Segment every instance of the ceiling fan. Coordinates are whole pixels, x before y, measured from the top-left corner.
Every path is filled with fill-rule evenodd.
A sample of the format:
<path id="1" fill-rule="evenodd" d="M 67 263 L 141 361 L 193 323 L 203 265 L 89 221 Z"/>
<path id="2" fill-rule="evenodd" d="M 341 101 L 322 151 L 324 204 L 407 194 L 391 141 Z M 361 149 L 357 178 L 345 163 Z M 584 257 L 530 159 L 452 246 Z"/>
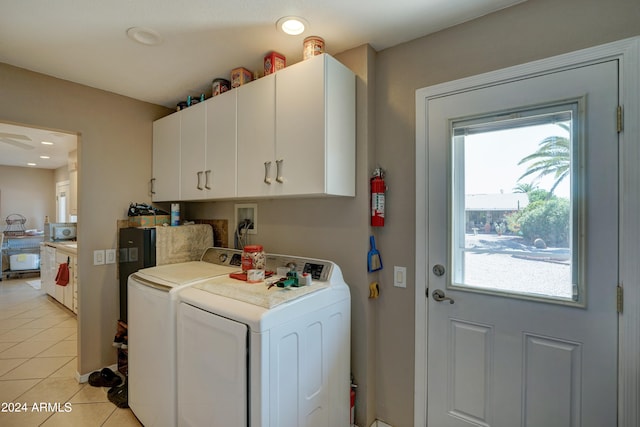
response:
<path id="1" fill-rule="evenodd" d="M 32 141 L 32 139 L 25 135 L 0 132 L 0 141 L 23 149 L 28 150 L 34 149 L 35 147 L 31 145 L 20 141 Z"/>

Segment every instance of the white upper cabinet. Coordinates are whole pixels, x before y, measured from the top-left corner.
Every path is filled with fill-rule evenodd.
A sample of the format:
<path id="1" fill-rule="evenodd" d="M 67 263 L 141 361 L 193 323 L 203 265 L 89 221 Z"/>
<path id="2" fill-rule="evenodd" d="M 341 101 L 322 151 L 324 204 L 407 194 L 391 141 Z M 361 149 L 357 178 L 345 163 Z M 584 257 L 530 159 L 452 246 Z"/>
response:
<path id="1" fill-rule="evenodd" d="M 323 54 L 286 68 L 155 122 L 154 127 L 154 201 L 276 197 L 281 196 L 355 196 L 355 75 L 347 68 L 329 55 Z M 168 177 L 177 175 L 177 189 L 166 182 Z M 163 122 L 172 116 L 172 126 Z M 161 164 L 168 170 L 163 173 L 158 170 Z M 170 153 L 155 153 L 161 149 L 167 149 Z M 179 148 L 169 143 L 177 139 Z"/>
<path id="2" fill-rule="evenodd" d="M 235 91 L 228 91 L 206 101 L 206 167 L 204 172 L 205 184 L 205 199 L 236 197 L 236 131 L 236 110 L 237 96 Z"/>
<path id="3" fill-rule="evenodd" d="M 202 102 L 179 112 L 181 117 L 180 150 L 179 162 L 180 166 L 180 200 L 192 200 L 200 198 L 205 189 L 206 151 L 206 104 Z"/>
<path id="4" fill-rule="evenodd" d="M 180 200 L 180 114 L 173 114 L 155 121 L 153 124 L 153 139 L 152 170 L 151 189 L 153 201 L 171 201 Z"/>
<path id="5" fill-rule="evenodd" d="M 322 195 L 355 196 L 355 76 L 349 69 L 327 54 L 308 59 L 292 67 L 278 71 L 276 81 L 276 167 L 279 171 L 277 182 L 280 186 L 279 195 Z"/>
<path id="6" fill-rule="evenodd" d="M 236 92 L 226 92 L 182 111 L 180 163 L 181 187 L 180 200 L 200 200 L 235 197 L 236 192 Z"/>
<path id="7" fill-rule="evenodd" d="M 276 169 L 275 158 L 275 79 L 277 73 L 265 76 L 265 77 L 233 90 L 238 93 L 238 140 L 238 196 L 242 197 L 267 196 L 275 194 L 275 179 L 273 175 Z"/>
<path id="8" fill-rule="evenodd" d="M 355 77 L 352 72 L 329 55 L 320 55 L 279 71 L 275 74 L 239 88 L 238 103 L 238 197 L 337 195 L 342 196 L 355 196 Z"/>

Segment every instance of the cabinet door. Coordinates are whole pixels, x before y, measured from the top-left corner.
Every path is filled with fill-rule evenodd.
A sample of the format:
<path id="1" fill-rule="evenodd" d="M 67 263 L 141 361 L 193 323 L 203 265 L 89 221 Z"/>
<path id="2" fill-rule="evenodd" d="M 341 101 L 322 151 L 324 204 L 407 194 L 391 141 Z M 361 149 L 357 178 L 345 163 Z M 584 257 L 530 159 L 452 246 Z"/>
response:
<path id="1" fill-rule="evenodd" d="M 55 277 L 57 274 L 58 269 L 60 264 L 67 263 L 68 259 L 68 255 L 58 250 L 54 249 L 55 253 L 55 269 L 56 273 L 54 273 L 54 286 L 55 288 L 53 296 L 56 300 L 62 304 L 65 304 L 65 290 L 66 286 L 62 286 L 55 284 Z"/>
<path id="2" fill-rule="evenodd" d="M 246 197 L 263 196 L 273 194 L 276 186 L 275 176 L 276 168 L 274 153 L 275 129 L 275 79 L 276 73 L 267 76 L 236 89 L 237 93 L 237 133 L 238 155 L 237 159 L 238 197 Z M 269 174 L 265 173 L 265 168 L 269 168 Z"/>
<path id="3" fill-rule="evenodd" d="M 204 171 L 204 175 L 207 198 L 227 198 L 236 196 L 236 95 L 236 91 L 229 91 L 206 101 L 206 167 Z"/>
<path id="4" fill-rule="evenodd" d="M 44 256 L 41 260 L 41 272 L 43 276 L 42 286 L 48 295 L 55 297 L 55 279 L 57 271 L 56 254 L 56 249 L 53 247 L 45 245 L 44 248 Z"/>
<path id="5" fill-rule="evenodd" d="M 69 283 L 64 288 L 63 304 L 72 311 L 74 310 L 74 292 L 75 288 L 74 273 L 75 266 L 72 259 L 69 264 Z"/>
<path id="6" fill-rule="evenodd" d="M 172 201 L 180 199 L 180 163 L 178 160 L 180 157 L 180 114 L 173 114 L 157 120 L 153 123 L 152 182 L 152 201 Z"/>
<path id="7" fill-rule="evenodd" d="M 325 91 L 324 54 L 304 61 L 293 66 L 276 72 L 276 159 L 280 164 L 280 173 L 284 182 L 281 185 L 280 194 L 319 194 L 324 192 L 325 170 Z"/>
<path id="8" fill-rule="evenodd" d="M 180 200 L 191 200 L 202 199 L 206 197 L 205 190 L 206 148 L 206 103 L 200 103 L 179 112 L 181 116 L 180 147 L 180 192 Z"/>

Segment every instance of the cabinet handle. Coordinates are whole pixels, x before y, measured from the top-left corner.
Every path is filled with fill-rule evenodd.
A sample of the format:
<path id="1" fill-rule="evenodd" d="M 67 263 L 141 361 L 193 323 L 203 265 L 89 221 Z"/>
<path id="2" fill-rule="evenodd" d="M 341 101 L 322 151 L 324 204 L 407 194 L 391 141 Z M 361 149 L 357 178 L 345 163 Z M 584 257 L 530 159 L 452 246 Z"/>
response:
<path id="1" fill-rule="evenodd" d="M 203 186 L 202 188 L 201 183 L 202 171 L 198 171 L 197 174 L 197 189 L 199 190 L 203 190 Z"/>
<path id="2" fill-rule="evenodd" d="M 270 173 L 271 161 L 266 161 L 268 162 L 264 162 L 265 169 L 264 182 L 266 184 L 270 185 L 271 183 Z"/>
<path id="3" fill-rule="evenodd" d="M 210 179 L 211 170 L 206 170 L 205 173 L 205 188 L 208 190 L 212 189 L 211 188 L 209 183 Z"/>
<path id="4" fill-rule="evenodd" d="M 152 195 L 156 194 L 154 189 L 155 183 L 156 178 L 152 178 L 150 181 L 150 194 Z"/>
<path id="5" fill-rule="evenodd" d="M 284 179 L 282 175 L 282 165 L 284 160 L 282 159 L 280 160 L 276 160 L 277 171 L 276 172 L 276 181 L 279 183 L 284 183 Z"/>

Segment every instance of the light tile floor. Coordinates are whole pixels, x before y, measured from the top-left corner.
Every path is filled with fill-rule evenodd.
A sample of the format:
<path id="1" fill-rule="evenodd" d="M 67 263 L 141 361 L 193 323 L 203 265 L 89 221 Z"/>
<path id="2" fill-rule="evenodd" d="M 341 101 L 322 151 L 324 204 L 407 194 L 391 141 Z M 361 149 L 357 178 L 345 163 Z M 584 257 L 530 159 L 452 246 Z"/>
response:
<path id="1" fill-rule="evenodd" d="M 6 427 L 13 426 L 25 427 L 34 426 L 83 426 L 111 426 L 124 427 L 141 425 L 129 409 L 119 409 L 107 399 L 108 388 L 94 387 L 87 383 L 79 384 L 76 379 L 77 347 L 77 323 L 75 315 L 46 295 L 43 290 L 37 290 L 26 283 L 33 278 L 21 279 L 6 279 L 0 282 L 0 426 Z"/>

